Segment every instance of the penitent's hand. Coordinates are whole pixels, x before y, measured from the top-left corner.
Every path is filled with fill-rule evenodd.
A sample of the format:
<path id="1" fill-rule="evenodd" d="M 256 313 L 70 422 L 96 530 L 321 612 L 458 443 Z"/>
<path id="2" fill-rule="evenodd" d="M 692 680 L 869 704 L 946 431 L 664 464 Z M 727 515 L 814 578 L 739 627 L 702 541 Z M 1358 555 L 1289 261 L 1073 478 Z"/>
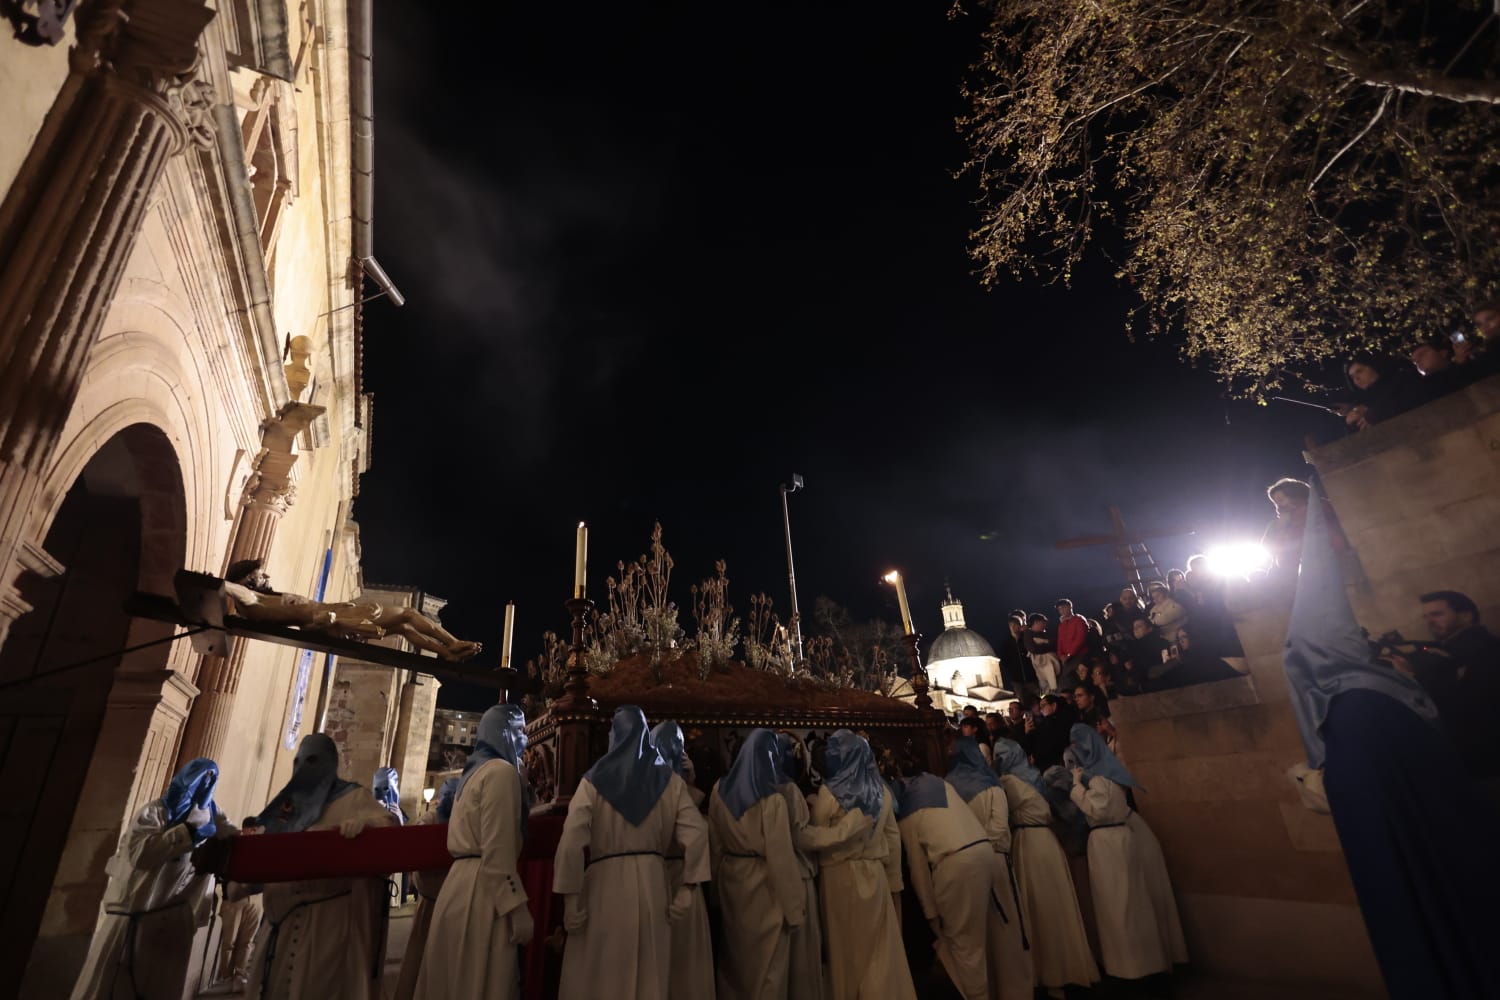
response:
<path id="1" fill-rule="evenodd" d="M 563 927 L 570 932 L 576 932 L 582 929 L 587 922 L 588 914 L 582 903 L 580 894 L 575 893 L 564 896 L 564 906 Z"/>
<path id="2" fill-rule="evenodd" d="M 522 946 L 529 944 L 534 934 L 534 923 L 527 904 L 523 903 L 509 912 L 509 943 L 513 945 Z"/>
<path id="3" fill-rule="evenodd" d="M 678 889 L 669 905 L 668 912 L 669 923 L 675 923 L 681 920 L 689 911 L 692 905 L 696 887 L 689 885 L 684 885 Z"/>
<path id="4" fill-rule="evenodd" d="M 370 825 L 370 821 L 365 818 L 354 818 L 341 823 L 338 829 L 342 837 L 346 839 L 353 839 L 359 835 L 366 827 Z"/>

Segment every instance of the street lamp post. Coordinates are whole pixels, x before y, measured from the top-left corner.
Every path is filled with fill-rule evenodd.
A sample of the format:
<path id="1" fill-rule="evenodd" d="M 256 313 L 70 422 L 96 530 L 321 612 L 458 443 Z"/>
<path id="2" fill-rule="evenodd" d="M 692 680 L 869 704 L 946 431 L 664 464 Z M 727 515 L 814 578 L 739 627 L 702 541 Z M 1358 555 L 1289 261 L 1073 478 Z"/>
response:
<path id="1" fill-rule="evenodd" d="M 782 504 L 789 579 L 794 643 L 796 651 L 796 660 L 800 663 L 804 658 L 802 633 L 795 575 L 787 498 L 789 494 L 795 492 L 804 486 L 804 481 L 801 475 L 794 473 L 791 478 L 792 482 L 790 488 L 785 484 L 780 485 L 780 491 Z"/>

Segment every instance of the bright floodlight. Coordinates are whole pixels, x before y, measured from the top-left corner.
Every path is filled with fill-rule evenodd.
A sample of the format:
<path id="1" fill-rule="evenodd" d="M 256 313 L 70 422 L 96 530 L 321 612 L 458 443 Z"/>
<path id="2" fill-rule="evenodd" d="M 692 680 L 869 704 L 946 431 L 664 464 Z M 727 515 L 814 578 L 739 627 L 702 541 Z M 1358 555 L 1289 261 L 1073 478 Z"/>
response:
<path id="1" fill-rule="evenodd" d="M 1271 562 L 1271 555 L 1264 546 L 1253 542 L 1244 542 L 1212 548 L 1206 554 L 1207 567 L 1211 573 L 1223 577 L 1243 578 L 1268 568 Z"/>

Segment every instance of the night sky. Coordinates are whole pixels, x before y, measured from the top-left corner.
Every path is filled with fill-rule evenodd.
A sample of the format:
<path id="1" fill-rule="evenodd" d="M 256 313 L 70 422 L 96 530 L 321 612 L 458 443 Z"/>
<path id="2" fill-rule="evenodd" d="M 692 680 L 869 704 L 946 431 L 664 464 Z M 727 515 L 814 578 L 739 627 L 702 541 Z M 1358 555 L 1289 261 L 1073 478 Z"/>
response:
<path id="1" fill-rule="evenodd" d="M 1258 537 L 1271 512 L 1262 490 L 1276 476 L 1304 474 L 1300 438 L 1332 417 L 1225 400 L 1211 373 L 1186 367 L 1170 343 L 1130 343 L 1124 325 L 1132 301 L 1102 249 L 1069 288 L 1033 281 L 981 289 L 966 251 L 974 185 L 952 175 L 962 161 L 959 82 L 977 51 L 977 23 L 947 18 L 945 4 L 827 4 L 753 7 L 509 4 L 440 9 L 411 3 L 380 6 L 376 42 L 376 255 L 409 300 L 401 310 L 379 300 L 365 307 L 365 388 L 374 392 L 373 463 L 356 504 L 367 582 L 413 584 L 450 600 L 443 620 L 456 634 L 486 642 L 482 667 L 498 660 L 504 601 L 518 602 L 517 664 L 537 652 L 542 630 L 566 630 L 575 522 L 591 522 L 590 594 L 598 600 L 615 561 L 642 553 L 657 518 L 676 561 L 675 594 L 690 632 L 688 587 L 726 558 L 736 608 L 760 590 L 788 606 L 778 484 L 801 472 L 808 487 L 790 500 L 803 614 L 824 593 L 862 616 L 898 620 L 894 595 L 878 576 L 893 566 L 905 572 L 919 631 L 935 635 L 945 579 L 964 602 L 970 625 L 994 639 L 1011 607 L 1048 611 L 1060 595 L 1097 610 L 1121 585 L 1108 550 L 1056 552 L 1056 539 L 1106 530 L 1110 502 L 1136 527 L 1191 523 L 1200 535 L 1152 545 L 1163 571 L 1213 542 Z M 444 703 L 482 705 L 486 696 L 449 686 Z"/>

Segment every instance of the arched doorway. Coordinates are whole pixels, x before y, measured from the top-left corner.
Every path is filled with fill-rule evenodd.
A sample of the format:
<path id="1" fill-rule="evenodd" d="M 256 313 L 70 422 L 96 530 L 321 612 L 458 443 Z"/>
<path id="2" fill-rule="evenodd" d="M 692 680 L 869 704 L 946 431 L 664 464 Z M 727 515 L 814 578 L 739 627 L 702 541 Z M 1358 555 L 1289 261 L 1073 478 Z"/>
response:
<path id="1" fill-rule="evenodd" d="M 66 493 L 45 535 L 44 550 L 63 567 L 58 576 L 23 578 L 20 591 L 34 610 L 16 621 L 0 653 L 0 841 L 0 967 L 28 974 L 0 979 L 0 997 L 29 993 L 54 996 L 70 989 L 86 951 L 105 884 L 104 865 L 116 845 L 122 823 L 137 800 L 161 793 L 161 771 L 173 761 L 177 746 L 154 745 L 152 721 L 175 694 L 186 706 L 195 690 L 167 666 L 173 645 L 164 642 L 127 654 L 124 650 L 170 637 L 172 627 L 128 617 L 121 605 L 137 588 L 164 591 L 186 554 L 186 516 L 183 479 L 174 449 L 162 430 L 140 422 L 116 433 L 95 452 Z"/>

